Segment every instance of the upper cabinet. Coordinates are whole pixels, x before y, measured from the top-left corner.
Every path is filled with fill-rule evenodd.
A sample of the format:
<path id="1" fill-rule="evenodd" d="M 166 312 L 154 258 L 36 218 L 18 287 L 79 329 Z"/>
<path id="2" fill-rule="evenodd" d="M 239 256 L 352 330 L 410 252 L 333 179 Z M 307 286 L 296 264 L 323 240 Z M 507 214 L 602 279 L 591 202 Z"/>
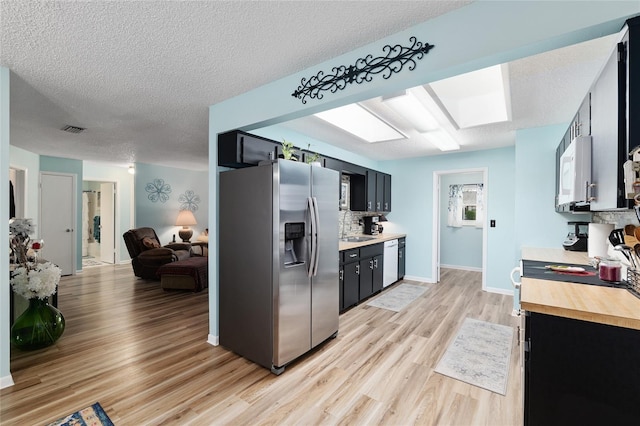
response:
<path id="1" fill-rule="evenodd" d="M 391 212 L 391 175 L 377 171 L 368 169 L 364 175 L 351 175 L 351 211 L 378 212 Z"/>
<path id="2" fill-rule="evenodd" d="M 619 40 L 579 109 L 570 127 L 558 146 L 556 153 L 557 188 L 556 195 L 556 210 L 560 212 L 573 211 L 602 211 L 628 209 L 634 194 L 625 189 L 624 163 L 630 160 L 639 160 L 630 158 L 630 153 L 640 146 L 640 121 L 632 118 L 640 116 L 640 49 L 634 49 L 633 43 L 640 38 L 640 16 L 627 21 Z M 575 168 L 563 168 L 562 156 L 573 140 L 582 136 L 591 136 L 590 178 L 578 183 L 586 188 L 584 198 L 574 203 L 558 203 L 558 195 L 562 190 L 562 175 L 568 173 L 576 177 Z M 627 176 L 630 182 L 637 180 L 638 176 Z"/>
<path id="3" fill-rule="evenodd" d="M 359 211 L 387 213 L 391 211 L 391 175 L 376 171 L 331 157 L 320 156 L 315 160 L 322 166 L 350 176 L 350 210 Z M 238 130 L 235 130 L 218 135 L 218 166 L 237 168 L 256 166 L 262 161 L 267 161 L 282 157 L 282 144 L 275 141 Z M 294 147 L 296 160 L 306 162 L 316 153 Z"/>

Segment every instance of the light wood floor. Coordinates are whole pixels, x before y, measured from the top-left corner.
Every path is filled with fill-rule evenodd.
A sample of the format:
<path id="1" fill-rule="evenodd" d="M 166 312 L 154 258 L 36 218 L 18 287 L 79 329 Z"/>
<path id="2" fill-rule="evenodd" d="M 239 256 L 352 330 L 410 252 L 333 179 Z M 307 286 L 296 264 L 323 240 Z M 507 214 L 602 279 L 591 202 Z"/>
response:
<path id="1" fill-rule="evenodd" d="M 222 348 L 208 345 L 208 308 L 207 293 L 162 292 L 158 283 L 135 279 L 129 265 L 91 268 L 74 277 L 63 277 L 60 287 L 60 307 L 67 320 L 66 332 L 55 346 L 30 353 L 12 352 L 11 368 L 15 385 L 0 391 L 0 425 L 41 425 L 98 401 L 116 425 L 300 424 L 477 425 L 522 425 L 521 358 L 515 332 L 507 396 L 502 396 L 435 373 L 433 369 L 466 316 L 516 327 L 520 322 L 511 315 L 512 297 L 481 292 L 481 273 L 444 270 L 440 284 L 411 283 L 428 286 L 428 290 L 400 314 L 362 304 L 341 315 L 339 336 L 290 366 L 278 377 Z"/>

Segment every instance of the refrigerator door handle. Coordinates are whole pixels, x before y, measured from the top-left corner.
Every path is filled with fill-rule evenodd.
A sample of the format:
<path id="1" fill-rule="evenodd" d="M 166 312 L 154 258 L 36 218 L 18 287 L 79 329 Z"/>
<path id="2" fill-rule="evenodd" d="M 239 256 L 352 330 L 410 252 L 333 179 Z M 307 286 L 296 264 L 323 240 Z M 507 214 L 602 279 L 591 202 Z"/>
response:
<path id="1" fill-rule="evenodd" d="M 317 256 L 316 237 L 316 221 L 314 201 L 312 197 L 308 197 L 307 199 L 310 216 L 311 228 L 311 239 L 310 243 L 311 247 L 311 251 L 309 261 L 308 277 L 312 277 L 314 274 L 314 264 Z"/>
<path id="2" fill-rule="evenodd" d="M 318 202 L 316 197 L 312 197 L 313 205 L 315 212 L 314 218 L 315 222 L 314 226 L 312 230 L 313 234 L 312 234 L 314 239 L 313 243 L 316 248 L 315 253 L 315 257 L 313 265 L 313 276 L 316 276 L 318 271 L 320 250 L 318 248 L 318 239 L 319 225 L 320 221 L 319 214 Z"/>

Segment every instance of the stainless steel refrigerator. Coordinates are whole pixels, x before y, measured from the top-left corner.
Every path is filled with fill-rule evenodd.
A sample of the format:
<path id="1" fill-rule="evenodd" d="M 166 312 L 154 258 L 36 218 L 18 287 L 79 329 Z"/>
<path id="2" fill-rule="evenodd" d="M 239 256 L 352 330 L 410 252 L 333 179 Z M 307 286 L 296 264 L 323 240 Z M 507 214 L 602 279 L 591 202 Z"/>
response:
<path id="1" fill-rule="evenodd" d="M 338 238 L 339 172 L 288 160 L 278 160 L 264 165 L 222 172 L 220 176 L 219 203 L 219 339 L 222 346 L 279 374 L 287 364 L 329 338 L 337 336 L 339 319 Z"/>

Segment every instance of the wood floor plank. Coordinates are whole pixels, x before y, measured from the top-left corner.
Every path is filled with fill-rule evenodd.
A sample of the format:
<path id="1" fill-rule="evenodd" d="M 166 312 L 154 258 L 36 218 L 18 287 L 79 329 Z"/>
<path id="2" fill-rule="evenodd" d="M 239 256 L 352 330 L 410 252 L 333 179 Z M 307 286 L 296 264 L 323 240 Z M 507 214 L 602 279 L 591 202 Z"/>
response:
<path id="1" fill-rule="evenodd" d="M 288 366 L 279 377 L 223 348 L 208 345 L 208 292 L 162 292 L 157 281 L 135 279 L 129 265 L 92 267 L 75 276 L 62 278 L 59 290 L 59 305 L 68 323 L 64 335 L 53 347 L 31 352 L 11 351 L 11 368 L 15 386 L 0 390 L 0 425 L 42 425 L 98 401 L 117 425 L 279 425 L 283 424 L 362 425 L 513 425 L 522 424 L 522 388 L 520 347 L 515 335 L 507 393 L 505 397 L 433 372 L 434 368 L 466 317 L 517 327 L 521 321 L 511 316 L 512 297 L 481 291 L 482 273 L 443 269 L 441 283 L 406 282 L 428 288 L 426 292 L 399 313 L 361 304 L 341 315 L 338 336 Z"/>

